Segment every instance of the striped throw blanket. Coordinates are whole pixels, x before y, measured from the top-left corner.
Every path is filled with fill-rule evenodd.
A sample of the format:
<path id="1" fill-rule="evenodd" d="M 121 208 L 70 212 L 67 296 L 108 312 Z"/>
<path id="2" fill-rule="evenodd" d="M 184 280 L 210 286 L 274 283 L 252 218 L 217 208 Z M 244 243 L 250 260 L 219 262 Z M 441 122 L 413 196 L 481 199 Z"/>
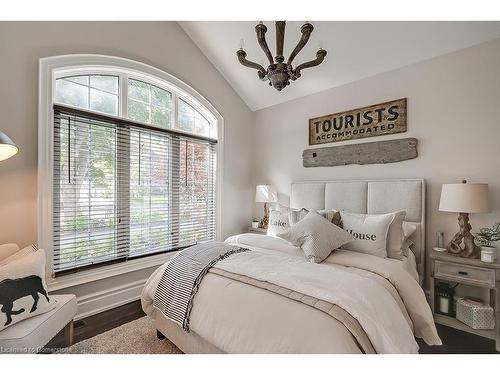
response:
<path id="1" fill-rule="evenodd" d="M 153 305 L 161 311 L 166 316 L 181 326 L 187 332 L 189 332 L 189 319 L 194 297 L 204 276 L 217 262 L 230 256 L 230 255 L 249 250 L 240 247 L 214 241 L 195 245 L 180 252 L 170 261 L 164 272 L 156 290 L 153 301 Z"/>

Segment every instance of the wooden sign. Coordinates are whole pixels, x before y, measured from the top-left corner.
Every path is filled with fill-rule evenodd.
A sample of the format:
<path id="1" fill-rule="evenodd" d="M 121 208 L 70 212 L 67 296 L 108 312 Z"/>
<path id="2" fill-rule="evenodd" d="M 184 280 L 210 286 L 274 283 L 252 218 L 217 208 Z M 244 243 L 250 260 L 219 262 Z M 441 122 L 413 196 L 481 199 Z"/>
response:
<path id="1" fill-rule="evenodd" d="M 321 167 L 336 166 L 354 164 L 369 164 L 392 163 L 412 159 L 418 157 L 417 146 L 418 142 L 416 138 L 399 139 L 346 145 L 307 149 L 303 151 L 303 167 Z"/>
<path id="2" fill-rule="evenodd" d="M 309 120 L 309 144 L 312 145 L 336 142 L 376 136 L 406 132 L 407 128 L 407 100 L 404 98 L 396 100 L 338 113 L 323 116 Z"/>

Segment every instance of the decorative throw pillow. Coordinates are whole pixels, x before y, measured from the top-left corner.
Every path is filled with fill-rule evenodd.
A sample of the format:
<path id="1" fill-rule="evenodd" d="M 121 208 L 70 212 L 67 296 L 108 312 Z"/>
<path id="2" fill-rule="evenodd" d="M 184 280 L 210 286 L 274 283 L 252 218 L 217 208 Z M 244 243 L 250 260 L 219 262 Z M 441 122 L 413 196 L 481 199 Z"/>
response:
<path id="1" fill-rule="evenodd" d="M 406 215 L 406 211 L 398 211 L 393 213 L 393 219 L 390 225 L 389 230 L 387 237 L 387 257 L 402 260 L 403 258 L 404 243 L 403 224 Z"/>
<path id="2" fill-rule="evenodd" d="M 316 212 L 331 222 L 335 225 L 341 228 L 342 228 L 342 219 L 339 211 L 332 209 L 328 209 L 330 210 L 319 210 Z"/>
<path id="3" fill-rule="evenodd" d="M 31 245 L 19 250 L 7 258 L 3 260 L 0 262 L 0 266 L 6 265 L 7 264 L 28 254 L 36 252 L 38 249 L 37 245 Z"/>
<path id="4" fill-rule="evenodd" d="M 290 226 L 294 225 L 305 217 L 309 212 L 309 210 L 303 208 L 299 210 L 297 210 L 291 209 L 289 213 L 289 220 Z"/>
<path id="5" fill-rule="evenodd" d="M 330 210 L 321 210 L 315 211 L 320 215 L 334 224 L 341 228 L 342 228 L 342 222 L 340 212 L 331 208 Z M 299 210 L 291 210 L 289 217 L 290 226 L 295 225 L 299 221 L 303 219 L 309 212 L 309 210 L 303 208 Z"/>
<path id="6" fill-rule="evenodd" d="M 0 331 L 11 326 L 16 323 L 23 320 L 46 312 L 55 307 L 55 302 L 48 295 L 45 280 L 45 265 L 46 259 L 44 250 L 39 250 L 28 252 L 25 255 L 11 261 L 0 267 L 0 305 L 2 306 L 0 312 Z"/>
<path id="7" fill-rule="evenodd" d="M 375 215 L 365 214 L 359 214 L 349 213 L 342 211 L 341 215 L 344 229 L 356 239 L 344 245 L 343 244 L 342 249 L 350 250 L 370 254 L 384 258 L 387 257 L 387 236 L 390 225 L 394 218 L 394 214 Z"/>
<path id="8" fill-rule="evenodd" d="M 348 242 L 354 240 L 353 236 L 348 233 L 344 230 L 333 224 L 315 212 L 309 212 L 304 218 L 283 232 L 278 234 L 278 237 L 282 238 L 301 248 L 310 262 L 319 263 L 329 256 L 331 252 Z"/>
<path id="9" fill-rule="evenodd" d="M 269 220 L 268 224 L 267 235 L 274 236 L 290 227 L 289 220 L 289 212 L 290 210 L 286 207 L 280 206 L 279 209 L 272 209 L 269 214 Z"/>

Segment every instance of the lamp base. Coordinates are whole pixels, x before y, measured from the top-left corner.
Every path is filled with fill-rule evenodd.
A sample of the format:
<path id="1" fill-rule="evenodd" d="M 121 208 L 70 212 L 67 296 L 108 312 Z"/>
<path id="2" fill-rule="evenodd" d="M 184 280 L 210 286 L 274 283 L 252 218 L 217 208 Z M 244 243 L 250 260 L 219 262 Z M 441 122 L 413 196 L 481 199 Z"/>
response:
<path id="1" fill-rule="evenodd" d="M 471 233 L 472 228 L 469 222 L 469 213 L 460 213 L 458 218 L 458 222 L 460 229 L 454 236 L 446 248 L 449 253 L 453 255 L 468 258 L 480 258 L 480 248 L 474 242 L 474 237 Z"/>
<path id="2" fill-rule="evenodd" d="M 269 214 L 269 209 L 267 203 L 264 203 L 264 216 L 259 223 L 259 228 L 263 229 L 267 229 L 268 228 Z"/>

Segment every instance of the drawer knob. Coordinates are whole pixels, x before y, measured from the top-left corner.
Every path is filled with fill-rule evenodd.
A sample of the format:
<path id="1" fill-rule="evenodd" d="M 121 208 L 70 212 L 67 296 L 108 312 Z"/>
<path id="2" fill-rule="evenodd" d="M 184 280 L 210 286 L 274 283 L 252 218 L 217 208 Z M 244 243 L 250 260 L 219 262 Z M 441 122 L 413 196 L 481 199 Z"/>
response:
<path id="1" fill-rule="evenodd" d="M 468 275 L 468 272 L 463 271 L 459 271 L 457 272 L 461 275 Z"/>

